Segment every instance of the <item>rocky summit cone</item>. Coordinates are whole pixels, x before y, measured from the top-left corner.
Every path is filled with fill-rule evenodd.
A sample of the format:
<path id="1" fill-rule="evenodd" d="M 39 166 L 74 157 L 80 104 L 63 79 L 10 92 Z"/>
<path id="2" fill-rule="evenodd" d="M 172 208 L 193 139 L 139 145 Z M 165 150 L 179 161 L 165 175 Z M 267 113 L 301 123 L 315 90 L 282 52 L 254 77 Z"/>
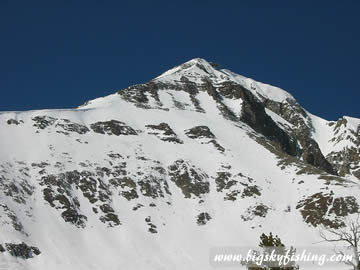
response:
<path id="1" fill-rule="evenodd" d="M 344 117 L 336 121 L 327 121 L 309 113 L 287 92 L 279 88 L 253 80 L 224 69 L 217 69 L 215 64 L 196 58 L 165 72 L 147 83 L 131 86 L 108 96 L 89 101 L 76 109 L 6 112 L 0 113 L 0 191 L 1 195 L 0 214 L 0 261 L 12 269 L 211 269 L 209 262 L 209 250 L 221 246 L 256 246 L 261 233 L 273 232 L 281 235 L 283 241 L 294 246 L 307 246 L 321 240 L 318 233 L 319 227 L 340 228 L 344 225 L 344 218 L 359 211 L 360 151 L 360 119 Z"/>

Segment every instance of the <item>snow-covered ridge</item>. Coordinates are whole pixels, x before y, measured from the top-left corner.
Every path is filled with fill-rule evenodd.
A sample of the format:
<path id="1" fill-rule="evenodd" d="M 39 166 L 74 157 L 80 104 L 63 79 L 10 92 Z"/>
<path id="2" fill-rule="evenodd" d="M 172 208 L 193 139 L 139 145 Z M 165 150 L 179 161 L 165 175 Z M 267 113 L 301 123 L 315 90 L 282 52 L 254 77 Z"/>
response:
<path id="1" fill-rule="evenodd" d="M 205 78 L 209 79 L 216 84 L 219 84 L 226 81 L 231 81 L 239 84 L 250 90 L 259 98 L 264 97 L 279 102 L 283 102 L 288 99 L 295 100 L 292 95 L 282 89 L 266 84 L 262 83 L 235 73 L 229 70 L 225 69 L 218 70 L 205 60 L 200 58 L 195 58 L 169 70 L 157 77 L 153 80 L 168 81 L 180 81 L 182 76 L 195 83 L 202 83 L 202 79 Z"/>
<path id="2" fill-rule="evenodd" d="M 226 69 L 222 69 L 221 71 L 230 77 L 228 78 L 233 81 L 238 83 L 251 91 L 261 99 L 261 96 L 274 101 L 279 102 L 284 102 L 289 99 L 291 100 L 295 100 L 295 99 L 291 94 L 280 88 L 268 84 L 262 83 L 238 74 Z"/>

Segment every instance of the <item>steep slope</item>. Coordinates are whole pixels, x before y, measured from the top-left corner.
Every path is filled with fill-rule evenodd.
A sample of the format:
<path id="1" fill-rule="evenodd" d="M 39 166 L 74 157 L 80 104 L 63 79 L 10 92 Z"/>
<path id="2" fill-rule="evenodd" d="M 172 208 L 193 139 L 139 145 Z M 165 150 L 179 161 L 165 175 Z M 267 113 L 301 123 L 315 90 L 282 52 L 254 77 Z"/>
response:
<path id="1" fill-rule="evenodd" d="M 95 99 L 74 110 L 49 110 L 18 112 L 4 112 L 0 114 L 0 157 L 1 231 L 2 263 L 14 269 L 209 269 L 209 248 L 222 246 L 255 245 L 261 233 L 271 231 L 280 233 L 285 242 L 294 245 L 310 245 L 318 237 L 317 228 L 321 223 L 334 228 L 342 226 L 342 217 L 359 211 L 357 196 L 359 188 L 356 178 L 359 162 L 349 149 L 359 152 L 359 120 L 347 118 L 336 123 L 323 120 L 305 111 L 290 94 L 278 88 L 259 83 L 226 70 L 217 70 L 203 59 L 194 59 L 164 73 L 150 82 L 133 86 L 106 97 Z M 349 163 L 350 170 L 342 170 Z"/>

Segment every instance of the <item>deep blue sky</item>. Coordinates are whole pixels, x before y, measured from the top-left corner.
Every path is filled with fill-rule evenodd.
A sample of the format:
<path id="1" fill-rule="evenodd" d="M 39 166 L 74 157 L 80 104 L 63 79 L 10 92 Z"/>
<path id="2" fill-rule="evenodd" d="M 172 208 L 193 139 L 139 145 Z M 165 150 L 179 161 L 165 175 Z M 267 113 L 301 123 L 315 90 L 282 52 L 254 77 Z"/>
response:
<path id="1" fill-rule="evenodd" d="M 360 1 L 278 1 L 229 1 L 225 0 L 219 1 L 126 1 L 76 0 L 40 1 L 0 0 L 0 87 L 1 91 L 0 110 L 23 110 L 47 108 L 68 108 L 77 106 L 90 99 L 109 94 L 133 84 L 145 82 L 174 66 L 196 57 L 216 62 L 237 73 L 278 86 L 292 93 L 306 109 L 331 121 L 345 115 L 360 118 L 359 64 L 360 60 Z"/>

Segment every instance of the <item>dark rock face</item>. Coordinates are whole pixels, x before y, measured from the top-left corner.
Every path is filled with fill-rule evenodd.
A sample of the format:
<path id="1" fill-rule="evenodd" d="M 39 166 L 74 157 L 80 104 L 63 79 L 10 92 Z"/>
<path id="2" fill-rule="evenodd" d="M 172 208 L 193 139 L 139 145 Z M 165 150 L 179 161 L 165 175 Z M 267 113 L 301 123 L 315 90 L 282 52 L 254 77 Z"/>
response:
<path id="1" fill-rule="evenodd" d="M 16 181 L 13 179 L 7 179 L 6 175 L 1 175 L 0 178 L 0 187 L 2 191 L 3 191 L 5 195 L 10 197 L 17 203 L 21 204 L 25 204 L 26 202 L 26 198 L 32 195 L 34 191 L 34 187 L 28 183 L 27 178 L 29 176 L 25 171 L 24 174 L 21 178 L 16 179 Z"/>
<path id="2" fill-rule="evenodd" d="M 71 171 L 54 175 L 42 176 L 40 185 L 45 186 L 43 190 L 44 198 L 50 205 L 52 207 L 61 211 L 61 216 L 65 221 L 70 223 L 77 227 L 82 228 L 86 226 L 87 217 L 80 213 L 80 203 L 78 197 L 73 194 L 77 190 L 81 191 L 84 197 L 88 199 L 90 204 L 94 204 L 99 207 L 103 215 L 98 218 L 103 222 L 106 223 L 110 226 L 115 226 L 120 225 L 120 222 L 109 204 L 111 201 L 111 193 L 108 186 L 104 184 L 101 179 L 103 171 L 100 169 L 95 176 L 94 173 L 87 171 L 77 172 L 79 171 Z"/>
<path id="3" fill-rule="evenodd" d="M 225 148 L 219 144 L 216 140 L 213 139 L 213 140 L 208 141 L 207 144 L 212 144 L 219 152 L 223 153 L 225 152 Z"/>
<path id="4" fill-rule="evenodd" d="M 111 121 L 98 122 L 91 124 L 90 127 L 94 132 L 101 134 L 113 135 L 117 136 L 122 135 L 137 135 L 137 133 L 134 129 L 122 122 L 115 120 L 109 120 Z"/>
<path id="5" fill-rule="evenodd" d="M 32 246 L 29 246 L 25 243 L 23 242 L 19 244 L 10 243 L 6 243 L 5 245 L 6 249 L 10 254 L 12 256 L 20 258 L 25 259 L 33 258 L 35 254 L 36 255 L 40 255 L 41 254 L 40 250 L 36 247 Z M 1 245 L 3 251 L 1 252 L 4 252 L 5 251 L 3 247 Z"/>
<path id="6" fill-rule="evenodd" d="M 295 128 L 305 134 L 309 135 L 313 129 L 311 121 L 308 117 L 306 112 L 304 110 L 296 101 L 289 99 L 282 103 L 274 101 L 269 99 L 263 98 L 262 102 L 265 107 L 274 112 L 290 123 L 294 125 Z"/>
<path id="7" fill-rule="evenodd" d="M 10 125 L 21 125 L 19 124 L 24 123 L 24 121 L 22 120 L 19 121 L 15 119 L 9 119 L 8 121 L 7 119 L 7 124 Z"/>
<path id="8" fill-rule="evenodd" d="M 168 167 L 169 171 L 170 180 L 174 182 L 182 191 L 186 199 L 187 198 L 191 198 L 191 195 L 198 197 L 209 192 L 209 187 L 208 176 L 198 168 L 197 168 L 188 161 L 178 160 Z"/>
<path id="9" fill-rule="evenodd" d="M 307 163 L 323 170 L 331 174 L 337 174 L 333 167 L 324 156 L 321 151 L 316 141 L 311 138 L 313 127 L 311 122 L 303 108 L 295 101 L 291 100 L 287 100 L 287 102 L 283 103 L 276 102 L 268 99 L 264 99 L 263 103 L 265 107 L 276 113 L 290 123 L 295 127 L 292 131 L 292 136 L 296 138 L 299 143 L 302 147 L 302 149 L 298 149 L 296 156 L 300 157 Z"/>
<path id="10" fill-rule="evenodd" d="M 216 137 L 215 136 L 210 130 L 207 126 L 197 126 L 190 129 L 186 130 L 185 129 L 185 133 L 188 137 L 193 139 L 208 138 L 212 139 Z"/>
<path id="11" fill-rule="evenodd" d="M 179 139 L 177 135 L 171 128 L 167 123 L 161 123 L 157 125 L 146 125 L 146 127 L 148 130 L 148 134 L 152 134 L 156 136 L 161 140 L 163 141 L 175 143 L 179 144 L 183 144 L 183 141 Z"/>
<path id="12" fill-rule="evenodd" d="M 241 217 L 244 221 L 248 221 L 252 220 L 256 217 L 260 217 L 265 218 L 267 214 L 270 209 L 269 207 L 261 203 L 251 206 L 246 210 L 245 214 L 241 215 Z"/>
<path id="13" fill-rule="evenodd" d="M 237 181 L 233 179 L 231 179 L 232 175 L 230 172 L 218 172 L 217 175 L 216 179 L 215 177 L 215 182 L 217 187 L 217 191 L 220 192 L 224 190 L 229 189 L 233 186 L 237 184 Z"/>
<path id="14" fill-rule="evenodd" d="M 123 97 L 126 101 L 130 102 L 139 107 L 146 107 L 147 102 L 149 101 L 146 95 L 146 93 L 147 87 L 144 85 L 134 85 L 136 86 L 132 86 L 126 89 L 126 91 L 123 90 L 118 92 L 119 95 Z"/>
<path id="15" fill-rule="evenodd" d="M 134 178 L 137 182 L 136 184 L 138 189 L 138 193 L 146 197 L 154 199 L 159 198 L 165 198 L 166 196 L 171 194 L 167 180 L 167 172 L 165 168 L 157 161 L 153 160 L 143 160 L 144 164 L 143 168 L 135 173 Z M 141 159 L 138 161 L 141 162 Z"/>
<path id="16" fill-rule="evenodd" d="M 162 84 L 159 84 L 152 81 L 151 81 L 144 84 L 140 84 L 128 87 L 127 89 L 116 92 L 126 101 L 132 103 L 136 106 L 140 108 L 146 109 L 150 109 L 153 107 L 149 105 L 149 99 L 153 99 L 155 101 L 155 105 L 157 109 L 162 109 L 163 104 L 161 102 L 158 94 L 158 90 L 162 88 Z"/>
<path id="17" fill-rule="evenodd" d="M 42 187 L 44 199 L 48 202 L 49 206 L 57 210 L 65 221 L 79 228 L 85 228 L 88 218 L 82 213 L 81 209 L 84 203 L 82 197 L 86 198 L 89 204 L 90 209 L 98 216 L 100 221 L 104 223 L 109 227 L 117 226 L 122 224 L 116 212 L 113 208 L 113 203 L 112 199 L 116 194 L 130 201 L 138 198 L 142 196 L 154 199 L 165 198 L 171 194 L 167 180 L 167 170 L 163 167 L 159 161 L 149 159 L 142 156 L 137 156 L 138 165 L 136 169 L 131 171 L 127 167 L 126 158 L 117 153 L 111 152 L 107 156 L 111 159 L 109 167 L 100 167 L 87 162 L 80 162 L 78 165 L 88 169 L 80 171 L 74 170 L 56 174 L 48 174 L 46 170 L 49 163 L 44 162 L 32 164 L 33 168 L 40 168 L 43 172 L 39 182 Z M 148 207 L 156 206 L 153 201 Z M 134 211 L 144 206 L 135 207 Z M 83 202 L 80 208 L 80 201 Z"/>
<path id="18" fill-rule="evenodd" d="M 205 91 L 213 98 L 217 105 L 217 107 L 220 113 L 224 118 L 236 122 L 241 120 L 223 103 L 223 97 L 220 92 L 220 88 L 222 87 L 215 87 L 210 80 L 206 79 L 204 79 L 204 83 L 201 87 L 202 90 Z"/>
<path id="19" fill-rule="evenodd" d="M 33 126 L 37 128 L 39 133 L 39 130 L 44 130 L 49 127 L 54 126 L 55 129 L 57 133 L 60 133 L 65 135 L 69 135 L 69 133 L 77 133 L 81 135 L 86 133 L 90 131 L 85 125 L 78 124 L 73 122 L 68 119 L 59 119 L 48 116 L 37 116 L 31 119 L 35 122 Z"/>
<path id="20" fill-rule="evenodd" d="M 57 131 L 58 133 L 62 133 L 66 135 L 70 133 L 68 132 L 74 132 L 82 135 L 90 131 L 86 126 L 76 123 L 74 123 L 67 119 L 60 119 L 55 126 L 55 127 L 59 127 L 63 130 Z"/>
<path id="21" fill-rule="evenodd" d="M 38 128 L 39 129 L 44 129 L 54 124 L 57 119 L 52 117 L 46 116 L 37 116 L 31 119 L 35 122 L 33 125 L 33 126 Z"/>
<path id="22" fill-rule="evenodd" d="M 152 223 L 151 220 L 151 216 L 149 216 L 145 218 L 145 221 L 149 227 L 148 226 L 148 231 L 153 234 L 154 234 L 158 233 L 157 228 L 157 226 Z"/>
<path id="23" fill-rule="evenodd" d="M 256 185 L 246 185 L 243 191 L 243 193 L 241 197 L 243 198 L 248 197 L 252 197 L 261 196 L 261 192 L 260 188 Z"/>
<path id="24" fill-rule="evenodd" d="M 227 171 L 221 171 L 217 173 L 215 180 L 216 186 L 218 192 L 225 192 L 224 200 L 235 201 L 239 198 L 254 197 L 261 196 L 261 189 L 254 183 L 254 179 L 246 176 L 241 173 L 234 175 Z"/>
<path id="25" fill-rule="evenodd" d="M 24 233 L 24 228 L 22 224 L 16 215 L 14 211 L 11 210 L 8 206 L 4 204 L 0 204 L 1 209 L 2 207 L 3 215 L 7 216 L 11 225 L 15 230 L 20 232 L 26 235 L 25 231 Z"/>
<path id="26" fill-rule="evenodd" d="M 101 205 L 100 207 L 101 211 L 106 215 L 101 216 L 100 219 L 103 223 L 107 223 L 109 226 L 110 227 L 121 225 L 121 223 L 118 217 L 115 213 L 114 209 L 108 204 L 104 203 L 106 204 Z"/>
<path id="27" fill-rule="evenodd" d="M 221 104 L 221 109 L 228 119 L 236 121 L 241 121 L 247 124 L 257 132 L 259 132 L 270 140 L 278 144 L 280 149 L 284 152 L 295 157 L 298 151 L 298 147 L 295 139 L 282 130 L 272 119 L 271 117 L 266 114 L 264 107 L 250 91 L 239 85 L 229 82 L 217 88 L 209 85 L 206 86 L 208 92 L 218 104 Z M 231 99 L 242 99 L 242 109 L 240 119 L 239 119 L 221 102 L 222 96 Z"/>
<path id="28" fill-rule="evenodd" d="M 191 100 L 199 112 L 204 112 L 196 98 L 199 91 L 205 91 L 214 99 L 221 114 L 227 119 L 235 122 L 242 121 L 274 143 L 282 152 L 294 157 L 300 157 L 306 162 L 331 174 L 337 174 L 332 165 L 325 159 L 316 142 L 310 138 L 313 127 L 304 110 L 296 101 L 289 99 L 283 103 L 276 102 L 261 96 L 260 100 L 256 97 L 247 89 L 235 83 L 230 81 L 214 86 L 212 82 L 209 78 L 202 78 L 203 83 L 199 84 L 192 82 L 187 78 L 183 76 L 180 81 L 172 82 L 163 82 L 154 80 L 144 84 L 133 86 L 118 92 L 124 100 L 133 103 L 137 106 L 146 109 L 150 109 L 149 97 L 157 102 L 157 109 L 163 109 L 159 96 L 158 91 L 169 89 L 173 89 L 177 91 L 183 91 L 189 94 Z M 266 114 L 265 108 L 268 108 L 295 126 L 297 130 L 287 130 L 287 133 L 275 123 L 270 116 Z M 242 101 L 241 111 L 240 116 L 235 115 L 223 102 L 224 98 Z M 226 151 L 221 145 L 215 146 L 221 152 Z M 176 106 L 177 108 L 184 109 L 184 106 Z M 173 139 L 175 143 L 178 139 Z"/>
<path id="29" fill-rule="evenodd" d="M 335 166 L 335 162 L 331 162 L 334 158 L 325 158 L 316 142 L 311 137 L 313 127 L 311 121 L 306 112 L 294 99 L 288 99 L 281 103 L 266 98 L 262 96 L 256 97 L 249 89 L 230 81 L 223 82 L 215 85 L 211 80 L 211 74 L 207 72 L 210 77 L 202 77 L 202 83 L 196 83 L 189 80 L 189 78 L 182 76 L 179 81 L 170 81 L 164 82 L 155 79 L 145 84 L 135 85 L 120 91 L 118 93 L 123 99 L 143 109 L 150 109 L 154 108 L 167 110 L 169 109 L 163 107 L 159 97 L 159 91 L 171 89 L 175 91 L 183 91 L 189 94 L 191 101 L 198 112 L 205 112 L 196 97 L 199 92 L 205 91 L 213 98 L 217 105 L 218 109 L 224 118 L 236 122 L 242 121 L 259 133 L 263 135 L 275 145 L 281 151 L 291 156 L 299 158 L 312 165 L 331 174 L 336 174 Z M 281 128 L 274 122 L 270 116 L 266 114 L 265 108 L 269 109 L 291 123 L 295 127 L 293 131 L 288 127 Z M 224 98 L 242 101 L 240 116 L 236 115 L 224 102 Z M 182 105 L 174 101 L 175 107 L 182 110 L 187 109 Z M 347 173 L 350 169 L 345 166 L 336 170 Z M 216 147 L 221 152 L 225 151 L 221 145 Z M 206 69 L 199 64 L 198 68 L 204 68 L 204 73 Z"/>
<path id="30" fill-rule="evenodd" d="M 277 143 L 282 151 L 292 156 L 296 155 L 298 151 L 298 147 L 295 139 L 289 135 L 280 128 L 277 125 L 272 119 L 271 117 L 267 115 L 264 108 L 261 103 L 257 102 L 254 96 L 248 91 L 244 91 L 243 100 L 244 100 L 242 109 L 241 120 L 246 123 L 256 131 L 262 134 L 273 142 Z"/>
<path id="31" fill-rule="evenodd" d="M 205 212 L 200 213 L 197 217 L 197 220 L 196 221 L 198 225 L 206 225 L 208 221 L 210 221 L 212 218 L 209 213 Z"/>
<path id="32" fill-rule="evenodd" d="M 207 126 L 197 126 L 190 129 L 184 131 L 187 136 L 192 139 L 197 140 L 202 144 L 210 144 L 214 146 L 219 152 L 223 153 L 225 152 L 225 148 L 218 143 L 215 136 L 210 130 Z"/>
<path id="33" fill-rule="evenodd" d="M 349 142 L 349 145 L 341 151 L 334 151 L 330 153 L 326 156 L 327 160 L 332 164 L 337 171 L 340 176 L 344 176 L 347 174 L 352 174 L 360 180 L 360 124 L 356 129 L 347 128 L 348 122 L 346 118 L 341 118 L 335 123 L 332 124 L 333 128 L 334 136 L 331 141 L 332 143 L 336 144 L 345 139 Z"/>
<path id="34" fill-rule="evenodd" d="M 327 193 L 325 194 L 320 192 L 313 195 L 299 202 L 297 206 L 301 213 L 305 222 L 315 227 L 322 224 L 331 228 L 337 229 L 345 225 L 341 218 L 351 214 L 357 213 L 359 210 L 359 206 L 355 198 L 351 196 L 334 198 L 333 192 Z M 332 218 L 329 216 L 332 215 Z"/>
<path id="35" fill-rule="evenodd" d="M 321 151 L 316 141 L 308 137 L 303 137 L 302 135 L 299 139 L 299 140 L 304 147 L 301 152 L 301 156 L 305 162 L 318 168 L 320 168 L 330 174 L 336 175 L 336 171 L 335 171 L 330 163 L 326 160 Z"/>
<path id="36" fill-rule="evenodd" d="M 118 189 L 124 189 L 123 191 L 119 191 L 119 195 L 120 195 L 126 198 L 128 201 L 139 198 L 139 196 L 137 192 L 137 186 L 136 182 L 129 177 L 123 177 L 119 178 L 113 178 L 109 180 L 109 183 L 113 186 L 114 186 Z"/>

